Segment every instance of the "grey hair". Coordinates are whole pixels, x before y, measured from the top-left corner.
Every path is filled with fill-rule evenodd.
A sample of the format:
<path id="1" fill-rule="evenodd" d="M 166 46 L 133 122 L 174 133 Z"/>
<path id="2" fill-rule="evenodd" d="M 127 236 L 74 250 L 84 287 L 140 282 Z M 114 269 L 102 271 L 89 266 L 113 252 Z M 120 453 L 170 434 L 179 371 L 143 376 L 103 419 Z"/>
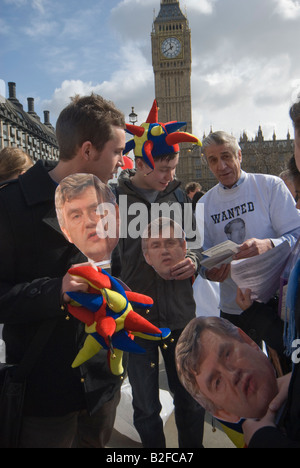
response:
<path id="1" fill-rule="evenodd" d="M 219 408 L 208 398 L 202 393 L 196 380 L 197 375 L 199 375 L 201 367 L 206 355 L 202 346 L 202 342 L 201 338 L 204 331 L 210 331 L 218 335 L 226 337 L 230 337 L 240 342 L 243 341 L 239 333 L 238 328 L 228 321 L 219 317 L 197 317 L 188 324 L 181 335 L 176 346 L 175 356 L 178 375 L 181 382 L 184 387 L 190 394 L 205 410 L 214 415 Z"/>
<path id="2" fill-rule="evenodd" d="M 212 133 L 207 137 L 203 140 L 202 147 L 202 151 L 205 156 L 205 153 L 206 149 L 212 145 L 227 145 L 234 153 L 237 157 L 239 151 L 241 150 L 240 146 L 238 143 L 237 139 L 231 135 L 223 131 L 219 131 Z"/>
<path id="3" fill-rule="evenodd" d="M 66 202 L 78 197 L 89 187 L 94 187 L 96 191 L 99 202 L 99 204 L 104 202 L 116 205 L 116 199 L 111 189 L 107 186 L 94 175 L 93 174 L 79 173 L 75 173 L 64 178 L 60 183 L 56 189 L 55 196 L 55 204 L 57 216 L 60 226 L 64 228 L 65 222 L 63 212 L 63 207 Z"/>

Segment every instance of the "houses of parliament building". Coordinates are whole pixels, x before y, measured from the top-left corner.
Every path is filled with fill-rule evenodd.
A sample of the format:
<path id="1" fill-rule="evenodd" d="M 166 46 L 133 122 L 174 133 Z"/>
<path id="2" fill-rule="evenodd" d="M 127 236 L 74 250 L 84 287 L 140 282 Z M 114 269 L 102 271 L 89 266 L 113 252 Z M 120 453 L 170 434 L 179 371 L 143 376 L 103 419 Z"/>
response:
<path id="1" fill-rule="evenodd" d="M 182 13 L 179 0 L 161 0 L 159 14 L 154 18 L 151 35 L 152 60 L 155 88 L 155 95 L 159 108 L 159 122 L 167 122 L 173 120 L 183 121 L 187 123 L 185 130 L 193 134 L 192 121 L 192 108 L 191 85 L 192 62 L 191 31 L 187 16 Z M 9 90 L 9 99 L 0 96 L 0 149 L 9 146 L 19 147 L 29 154 L 34 161 L 41 159 L 58 160 L 58 148 L 54 129 L 51 124 L 48 111 L 44 111 L 44 123 L 34 111 L 34 102 L 33 98 L 28 98 L 28 112 L 24 111 L 23 106 L 17 99 L 15 83 L 11 82 L 8 86 Z M 248 172 L 254 172 L 278 175 L 286 168 L 287 163 L 293 154 L 294 143 L 288 134 L 286 140 L 277 140 L 275 132 L 271 141 L 265 140 L 260 126 L 255 139 L 250 141 L 244 132 L 239 140 L 243 156 L 243 169 Z M 182 181 L 183 186 L 189 182 L 194 181 L 199 182 L 205 191 L 211 188 L 216 182 L 209 169 L 199 147 L 193 149 L 187 144 L 181 144 L 180 157 L 176 177 Z"/>

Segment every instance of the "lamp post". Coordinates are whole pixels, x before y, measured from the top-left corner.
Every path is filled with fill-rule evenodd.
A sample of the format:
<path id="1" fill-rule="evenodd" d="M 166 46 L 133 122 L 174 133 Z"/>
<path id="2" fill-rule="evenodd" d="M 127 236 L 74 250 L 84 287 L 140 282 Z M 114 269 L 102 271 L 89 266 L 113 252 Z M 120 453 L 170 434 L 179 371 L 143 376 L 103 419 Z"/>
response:
<path id="1" fill-rule="evenodd" d="M 132 125 L 135 125 L 138 119 L 136 118 L 138 117 L 136 113 L 134 111 L 134 107 L 132 107 L 132 111 L 129 115 L 129 120 Z"/>

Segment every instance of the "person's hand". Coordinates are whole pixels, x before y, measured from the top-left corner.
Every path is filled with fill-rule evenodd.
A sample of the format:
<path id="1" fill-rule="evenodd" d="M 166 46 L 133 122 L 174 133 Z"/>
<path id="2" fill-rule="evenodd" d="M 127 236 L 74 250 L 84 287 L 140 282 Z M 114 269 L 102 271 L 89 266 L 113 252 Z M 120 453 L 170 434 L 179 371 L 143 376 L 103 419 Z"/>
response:
<path id="1" fill-rule="evenodd" d="M 185 259 L 177 264 L 171 268 L 170 272 L 171 276 L 171 279 L 178 280 L 184 280 L 190 278 L 195 275 L 196 271 L 196 266 L 192 259 L 188 257 L 185 258 Z"/>
<path id="2" fill-rule="evenodd" d="M 288 397 L 288 392 L 292 373 L 290 373 L 286 375 L 277 379 L 278 389 L 278 393 L 274 399 L 273 399 L 269 405 L 269 408 L 273 411 L 277 412 L 282 406 L 284 404 Z"/>
<path id="3" fill-rule="evenodd" d="M 233 260 L 238 260 L 255 256 L 262 254 L 270 250 L 274 247 L 270 239 L 261 239 L 251 238 L 244 242 L 239 248 L 239 252 L 233 256 Z"/>
<path id="4" fill-rule="evenodd" d="M 207 270 L 205 274 L 207 279 L 214 282 L 219 282 L 221 283 L 225 281 L 228 277 L 230 273 L 230 264 L 224 264 L 219 268 L 214 268 L 210 270 Z"/>
<path id="5" fill-rule="evenodd" d="M 70 302 L 71 298 L 65 293 L 69 292 L 87 292 L 89 287 L 88 282 L 84 279 L 80 277 L 72 276 L 68 273 L 67 272 L 63 278 L 62 285 L 62 294 L 63 302 L 66 303 Z M 97 270 L 96 266 L 92 263 L 88 262 L 86 263 L 74 265 L 71 267 L 76 267 L 80 266 L 89 265 L 96 269 Z"/>
<path id="6" fill-rule="evenodd" d="M 288 391 L 292 374 L 290 373 L 277 379 L 278 388 L 278 392 L 274 399 L 270 402 L 267 414 L 263 418 L 259 420 L 247 420 L 242 424 L 245 442 L 248 446 L 254 434 L 260 429 L 264 427 L 276 427 L 275 421 L 277 413 L 286 401 L 288 397 Z"/>
<path id="7" fill-rule="evenodd" d="M 260 429 L 266 427 L 276 427 L 275 422 L 276 416 L 276 412 L 273 411 L 269 409 L 267 413 L 264 417 L 259 420 L 255 420 L 249 419 L 245 421 L 242 425 L 243 432 L 246 445 L 249 445 L 250 442 L 255 433 Z"/>
<path id="8" fill-rule="evenodd" d="M 238 287 L 236 298 L 236 302 L 239 307 L 244 311 L 250 307 L 251 307 L 254 301 L 251 298 L 251 290 L 249 289 L 245 289 L 247 290 L 243 291 L 239 288 Z"/>

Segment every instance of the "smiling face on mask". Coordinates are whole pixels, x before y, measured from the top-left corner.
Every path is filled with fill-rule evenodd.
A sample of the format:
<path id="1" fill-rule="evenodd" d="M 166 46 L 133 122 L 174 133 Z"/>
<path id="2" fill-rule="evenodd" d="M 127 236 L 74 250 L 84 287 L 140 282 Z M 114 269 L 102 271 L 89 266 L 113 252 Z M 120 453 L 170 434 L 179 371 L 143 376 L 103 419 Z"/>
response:
<path id="1" fill-rule="evenodd" d="M 178 165 L 179 159 L 179 154 L 174 154 L 173 158 L 169 158 L 159 159 L 155 160 L 155 166 L 154 171 L 144 162 L 142 158 L 136 158 L 136 165 L 137 171 L 135 175 L 132 179 L 133 184 L 140 188 L 148 190 L 153 190 L 161 192 L 165 190 L 168 186 L 170 182 L 174 180 L 176 173 L 176 169 Z"/>

